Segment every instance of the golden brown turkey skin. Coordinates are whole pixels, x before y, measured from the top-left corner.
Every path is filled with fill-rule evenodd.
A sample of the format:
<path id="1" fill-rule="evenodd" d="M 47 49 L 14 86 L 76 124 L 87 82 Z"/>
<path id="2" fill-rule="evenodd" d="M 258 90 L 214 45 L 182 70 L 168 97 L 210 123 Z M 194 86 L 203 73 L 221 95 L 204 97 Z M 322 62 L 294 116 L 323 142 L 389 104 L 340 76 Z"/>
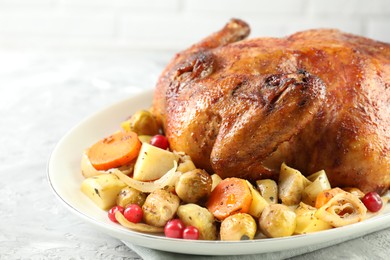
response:
<path id="1" fill-rule="evenodd" d="M 185 152 L 191 156 L 197 166 L 225 177 L 235 176 L 254 180 L 262 178 L 277 178 L 282 161 L 308 175 L 323 168 L 326 172 L 332 185 L 342 187 L 350 186 L 357 187 L 366 192 L 375 190 L 382 193 L 390 187 L 390 45 L 335 30 L 311 30 L 297 33 L 286 38 L 263 38 L 243 40 L 249 33 L 249 27 L 241 20 L 232 20 L 223 29 L 175 56 L 162 74 L 157 84 L 153 102 L 153 111 L 162 123 L 172 149 Z"/>

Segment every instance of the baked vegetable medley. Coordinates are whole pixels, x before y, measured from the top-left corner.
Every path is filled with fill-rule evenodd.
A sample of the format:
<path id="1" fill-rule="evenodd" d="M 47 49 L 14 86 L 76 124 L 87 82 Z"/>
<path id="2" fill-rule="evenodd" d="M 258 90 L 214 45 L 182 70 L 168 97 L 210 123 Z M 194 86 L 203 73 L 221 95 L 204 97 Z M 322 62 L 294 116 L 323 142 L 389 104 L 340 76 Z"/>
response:
<path id="1" fill-rule="evenodd" d="M 339 227 L 363 221 L 381 212 L 388 200 L 387 194 L 381 197 L 375 192 L 364 193 L 355 187 L 342 188 L 330 186 L 325 170 L 318 171 L 307 176 L 283 163 L 277 180 L 263 179 L 253 182 L 237 177 L 222 178 L 216 174 L 196 167 L 189 156 L 180 151 L 171 151 L 167 138 L 162 133 L 161 128 L 154 116 L 147 110 L 140 110 L 122 123 L 118 131 L 100 140 L 86 149 L 81 158 L 81 173 L 85 178 L 81 184 L 81 191 L 101 209 L 106 211 L 110 220 L 134 231 L 161 234 L 171 238 L 232 241 L 282 237 L 305 234 Z"/>

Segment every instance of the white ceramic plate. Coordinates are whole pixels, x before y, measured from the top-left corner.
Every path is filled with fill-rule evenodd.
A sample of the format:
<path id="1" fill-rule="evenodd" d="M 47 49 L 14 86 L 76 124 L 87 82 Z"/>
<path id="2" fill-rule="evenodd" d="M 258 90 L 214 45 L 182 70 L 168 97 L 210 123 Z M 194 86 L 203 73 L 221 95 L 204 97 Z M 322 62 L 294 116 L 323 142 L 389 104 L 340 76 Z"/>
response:
<path id="1" fill-rule="evenodd" d="M 307 235 L 291 236 L 293 237 L 232 242 L 216 241 L 197 241 L 174 239 L 131 231 L 117 224 L 111 222 L 107 217 L 107 213 L 96 206 L 80 191 L 80 185 L 83 179 L 80 172 L 80 161 L 83 150 L 98 140 L 110 134 L 119 128 L 120 121 L 138 110 L 147 108 L 151 105 L 152 91 L 150 90 L 119 102 L 87 118 L 66 134 L 59 142 L 52 153 L 48 166 L 48 178 L 51 186 L 57 196 L 69 210 L 103 232 L 126 242 L 150 248 L 179 253 L 205 255 L 230 255 L 264 253 L 295 249 L 310 246 L 330 245 L 376 231 L 390 226 L 390 210 L 388 205 L 384 213 L 363 222 L 348 226 Z"/>

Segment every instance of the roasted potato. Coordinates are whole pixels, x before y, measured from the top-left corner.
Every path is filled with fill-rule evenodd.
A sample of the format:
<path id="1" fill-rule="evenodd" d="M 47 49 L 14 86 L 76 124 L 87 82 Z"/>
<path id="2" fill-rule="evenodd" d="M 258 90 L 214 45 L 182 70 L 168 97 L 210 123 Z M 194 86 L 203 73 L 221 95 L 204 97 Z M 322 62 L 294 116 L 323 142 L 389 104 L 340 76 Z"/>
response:
<path id="1" fill-rule="evenodd" d="M 152 137 L 153 136 L 147 135 L 139 135 L 138 137 L 141 142 L 144 143 L 144 142 L 149 143 Z"/>
<path id="2" fill-rule="evenodd" d="M 182 155 L 179 153 L 176 154 L 179 156 L 179 161 L 177 171 L 184 173 L 193 170 L 197 169 L 192 161 L 190 156 L 186 155 Z"/>
<path id="3" fill-rule="evenodd" d="M 287 166 L 284 162 L 281 167 L 279 178 L 278 187 L 278 195 L 283 204 L 290 206 L 292 205 L 296 205 L 300 202 L 302 197 L 302 193 L 304 189 L 310 182 L 297 170 Z"/>
<path id="4" fill-rule="evenodd" d="M 211 175 L 212 181 L 212 186 L 211 191 L 215 189 L 214 188 L 222 181 L 222 178 L 217 174 L 213 174 Z"/>
<path id="5" fill-rule="evenodd" d="M 114 206 L 116 202 L 117 197 L 120 192 L 126 185 L 125 183 L 121 181 L 118 177 L 112 174 L 103 174 L 91 177 L 84 180 L 81 185 L 81 191 L 86 195 L 97 205 L 102 209 L 106 210 Z"/>
<path id="6" fill-rule="evenodd" d="M 326 190 L 330 189 L 331 187 L 326 174 L 324 170 L 321 170 L 307 177 L 308 181 L 309 180 L 313 182 L 311 183 L 305 187 L 302 193 L 302 201 L 307 204 L 314 206 L 318 194 L 323 191 Z"/>
<path id="7" fill-rule="evenodd" d="M 147 143 L 143 143 L 134 167 L 133 178 L 140 181 L 149 181 L 159 179 L 171 169 L 174 167 L 174 161 L 178 162 L 179 158 L 178 155 L 166 150 L 161 149 Z"/>
<path id="8" fill-rule="evenodd" d="M 315 214 L 317 210 L 316 208 L 301 202 L 297 208 L 295 209 L 296 217 L 296 228 L 294 232 L 296 234 L 305 234 L 315 232 L 332 228 L 332 226 L 326 222 L 323 221 L 319 219 L 315 216 Z"/>
<path id="9" fill-rule="evenodd" d="M 256 218 L 258 218 L 262 215 L 261 214 L 265 207 L 266 207 L 270 204 L 260 195 L 259 191 L 254 188 L 252 184 L 248 181 L 247 182 L 249 187 L 251 191 L 252 196 L 252 200 L 250 208 L 248 213 L 252 216 Z"/>
<path id="10" fill-rule="evenodd" d="M 256 183 L 257 187 L 260 192 L 260 195 L 270 204 L 274 204 L 278 202 L 278 188 L 277 184 L 274 180 L 270 179 L 264 179 L 262 180 L 257 180 Z"/>

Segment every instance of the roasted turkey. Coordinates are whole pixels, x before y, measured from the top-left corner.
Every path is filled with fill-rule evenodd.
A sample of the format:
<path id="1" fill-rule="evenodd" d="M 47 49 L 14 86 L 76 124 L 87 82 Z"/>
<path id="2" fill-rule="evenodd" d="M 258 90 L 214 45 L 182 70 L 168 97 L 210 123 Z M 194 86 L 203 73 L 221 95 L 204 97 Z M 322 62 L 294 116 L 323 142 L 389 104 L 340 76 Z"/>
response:
<path id="1" fill-rule="evenodd" d="M 277 179 L 282 161 L 307 175 L 324 168 L 332 185 L 342 187 L 356 187 L 365 192 L 374 191 L 382 193 L 390 187 L 390 44 L 329 29 L 303 31 L 284 38 L 260 38 L 244 40 L 250 32 L 249 26 L 241 20 L 232 19 L 224 28 L 176 55 L 160 76 L 155 90 L 152 111 L 161 122 L 172 149 L 189 154 L 197 166 L 222 177 L 234 176 L 254 180 L 265 178 Z"/>

